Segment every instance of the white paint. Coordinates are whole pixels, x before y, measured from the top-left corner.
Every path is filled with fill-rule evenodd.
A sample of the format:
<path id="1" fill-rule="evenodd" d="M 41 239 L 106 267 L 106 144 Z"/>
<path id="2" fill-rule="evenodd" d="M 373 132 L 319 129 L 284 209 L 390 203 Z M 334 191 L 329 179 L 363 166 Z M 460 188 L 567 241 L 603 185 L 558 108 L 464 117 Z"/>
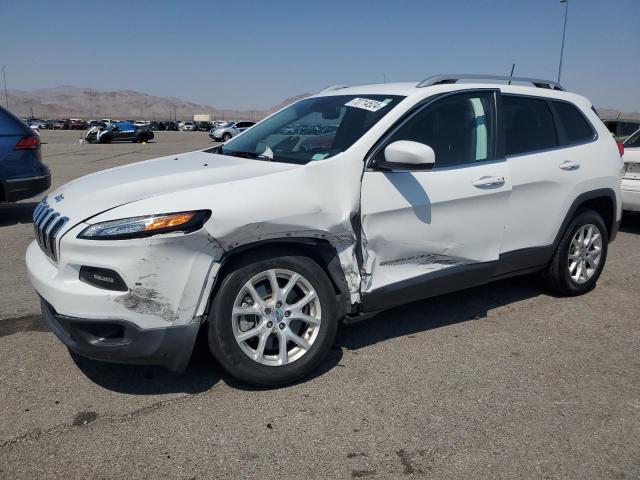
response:
<path id="1" fill-rule="evenodd" d="M 372 278 L 367 290 L 378 288 L 457 264 L 497 260 L 504 231 L 504 221 L 511 185 L 506 163 L 501 162 L 458 169 L 436 169 L 429 171 L 380 172 L 368 171 L 364 172 L 362 187 L 362 218 L 363 232 L 368 241 L 365 271 Z M 471 183 L 484 176 L 500 176 L 506 179 L 504 185 L 498 188 L 484 189 L 476 187 Z M 409 261 L 394 265 L 396 261 L 425 254 L 435 255 L 457 259 L 452 263 Z"/>

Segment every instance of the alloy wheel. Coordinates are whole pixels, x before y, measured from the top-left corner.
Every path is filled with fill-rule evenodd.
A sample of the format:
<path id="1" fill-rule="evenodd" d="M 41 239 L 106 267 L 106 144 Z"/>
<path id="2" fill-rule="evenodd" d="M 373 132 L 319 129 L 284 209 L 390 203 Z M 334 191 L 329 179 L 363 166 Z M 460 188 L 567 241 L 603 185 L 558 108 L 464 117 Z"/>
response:
<path id="1" fill-rule="evenodd" d="M 602 256 L 602 236 L 598 226 L 591 224 L 587 224 L 580 227 L 574 235 L 569 246 L 568 259 L 568 268 L 570 277 L 578 284 L 582 284 L 591 279 L 596 272 Z"/>
<path id="2" fill-rule="evenodd" d="M 319 298 L 311 283 L 303 276 L 293 271 L 285 269 L 269 269 L 254 276 L 241 288 L 235 299 L 232 314 L 232 325 L 235 338 L 242 351 L 251 359 L 261 364 L 271 366 L 280 366 L 292 363 L 307 353 L 316 340 L 321 324 L 321 307 Z"/>

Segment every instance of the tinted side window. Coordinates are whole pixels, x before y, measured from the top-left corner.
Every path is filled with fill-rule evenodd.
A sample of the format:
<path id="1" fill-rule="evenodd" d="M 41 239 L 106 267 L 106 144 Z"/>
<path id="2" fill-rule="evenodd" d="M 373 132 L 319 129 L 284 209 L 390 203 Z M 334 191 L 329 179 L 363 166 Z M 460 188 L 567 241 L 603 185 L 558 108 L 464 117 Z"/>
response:
<path id="1" fill-rule="evenodd" d="M 570 144 L 591 140 L 595 137 L 595 133 L 593 129 L 582 113 L 574 106 L 565 102 L 553 101 L 552 103 L 565 133 L 567 142 Z"/>
<path id="2" fill-rule="evenodd" d="M 526 97 L 503 95 L 503 110 L 505 130 L 505 147 L 507 156 L 521 154 L 551 148 L 558 146 L 557 134 L 552 114 L 545 100 Z"/>
<path id="3" fill-rule="evenodd" d="M 455 94 L 436 101 L 419 111 L 391 135 L 385 146 L 398 140 L 409 140 L 425 144 L 431 147 L 435 153 L 436 166 L 448 166 L 492 159 L 494 154 L 495 122 L 494 96 L 492 92 Z M 375 156 L 375 162 L 384 161 L 384 147 Z"/>

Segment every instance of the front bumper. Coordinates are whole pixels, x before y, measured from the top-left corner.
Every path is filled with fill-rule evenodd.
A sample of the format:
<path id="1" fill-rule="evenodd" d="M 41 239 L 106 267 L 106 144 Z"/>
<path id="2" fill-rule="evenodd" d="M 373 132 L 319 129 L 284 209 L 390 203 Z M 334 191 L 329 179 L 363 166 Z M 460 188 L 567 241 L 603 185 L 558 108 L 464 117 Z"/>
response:
<path id="1" fill-rule="evenodd" d="M 56 336 L 72 351 L 84 357 L 102 361 L 117 363 L 152 365 L 162 366 L 172 371 L 180 373 L 184 371 L 189 363 L 200 325 L 199 320 L 183 325 L 149 329 L 140 329 L 132 323 L 122 320 L 99 320 L 71 317 L 58 314 L 46 300 L 40 299 L 43 318 Z"/>
<path id="2" fill-rule="evenodd" d="M 622 178 L 621 189 L 623 208 L 624 210 L 633 211 L 640 211 L 640 180 L 632 179 L 628 179 Z"/>
<path id="3" fill-rule="evenodd" d="M 7 202 L 14 202 L 25 199 L 35 197 L 50 188 L 51 184 L 51 173 L 46 173 L 48 174 L 27 178 L 9 179 L 5 181 L 6 197 Z"/>

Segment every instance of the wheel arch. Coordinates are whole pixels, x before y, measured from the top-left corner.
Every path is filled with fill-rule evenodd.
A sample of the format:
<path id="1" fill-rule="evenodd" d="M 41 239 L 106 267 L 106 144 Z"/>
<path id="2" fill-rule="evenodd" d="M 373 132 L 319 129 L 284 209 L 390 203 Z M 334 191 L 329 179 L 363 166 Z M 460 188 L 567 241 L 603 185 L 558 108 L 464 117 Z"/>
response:
<path id="1" fill-rule="evenodd" d="M 221 265 L 216 276 L 216 279 L 209 296 L 209 304 L 215 296 L 223 279 L 231 272 L 241 266 L 267 256 L 286 255 L 300 255 L 307 256 L 318 264 L 328 276 L 336 295 L 339 317 L 343 316 L 352 310 L 349 288 L 335 247 L 326 239 L 297 237 L 299 238 L 276 238 L 257 241 L 233 248 L 224 254 L 220 261 Z"/>
<path id="2" fill-rule="evenodd" d="M 582 209 L 588 209 L 593 210 L 600 214 L 604 220 L 610 242 L 614 240 L 617 233 L 618 225 L 616 216 L 617 208 L 617 202 L 615 192 L 610 188 L 604 188 L 585 192 L 575 198 L 570 207 L 555 238 L 553 245 L 555 249 L 559 243 L 567 227 L 578 211 Z"/>

